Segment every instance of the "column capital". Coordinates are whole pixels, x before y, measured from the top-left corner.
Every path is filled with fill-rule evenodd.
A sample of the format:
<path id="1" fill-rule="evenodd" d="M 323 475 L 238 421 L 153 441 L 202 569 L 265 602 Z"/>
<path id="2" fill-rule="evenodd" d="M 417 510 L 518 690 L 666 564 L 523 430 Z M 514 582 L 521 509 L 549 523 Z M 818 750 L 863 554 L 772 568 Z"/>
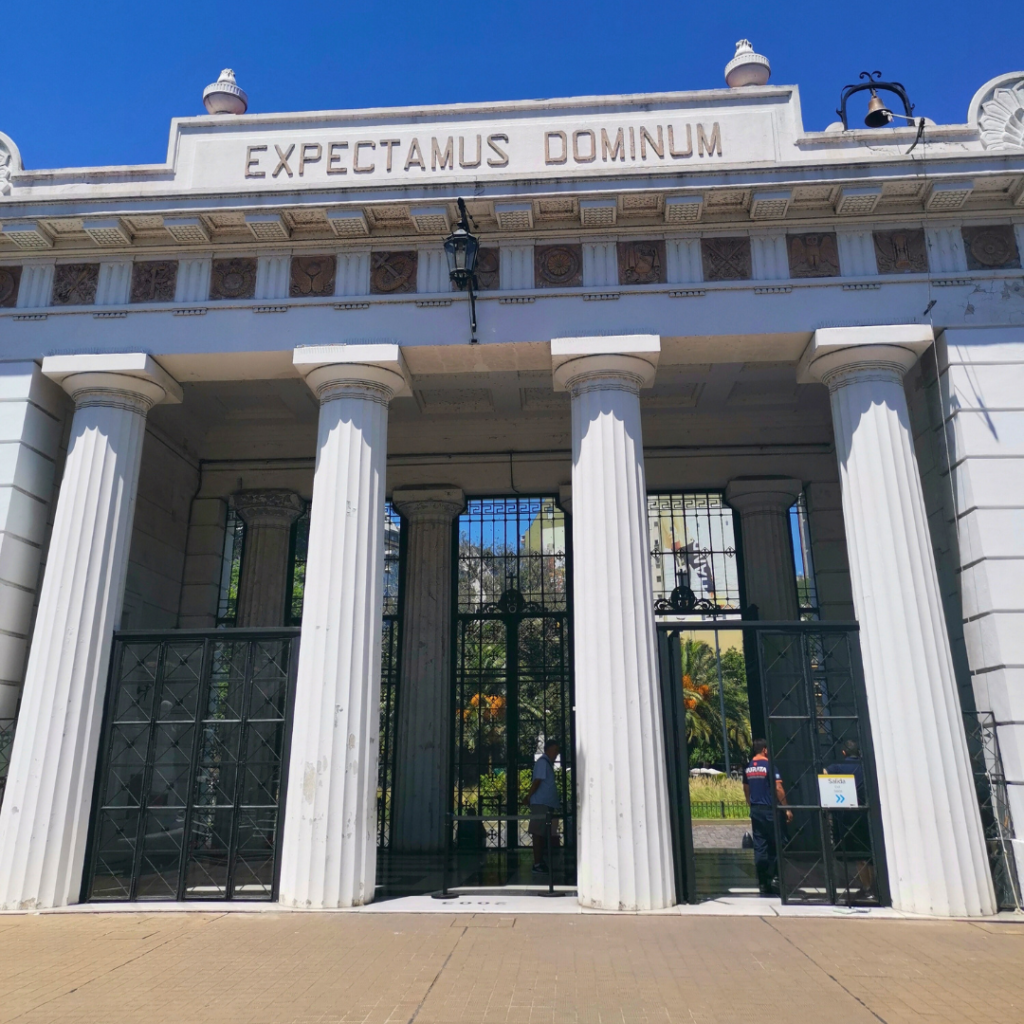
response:
<path id="1" fill-rule="evenodd" d="M 465 496 L 461 488 L 442 486 L 412 486 L 393 490 L 392 504 L 403 516 L 411 521 L 441 518 L 449 522 L 459 515 L 466 505 Z"/>
<path id="2" fill-rule="evenodd" d="M 63 388 L 79 407 L 86 405 L 131 406 L 144 412 L 154 405 L 163 403 L 180 404 L 183 398 L 181 386 L 147 353 L 113 353 L 52 356 L 44 357 L 41 372 Z"/>
<path id="3" fill-rule="evenodd" d="M 796 479 L 764 477 L 760 478 L 737 478 L 728 483 L 725 493 L 727 503 L 742 515 L 761 512 L 786 513 L 798 499 L 803 489 L 802 481 Z"/>
<path id="4" fill-rule="evenodd" d="M 297 493 L 284 489 L 255 489 L 238 492 L 231 496 L 231 505 L 247 525 L 257 524 L 261 526 L 289 528 L 305 509 L 306 503 Z"/>
<path id="5" fill-rule="evenodd" d="M 933 342 L 934 336 L 931 325 L 906 324 L 817 329 L 797 366 L 797 380 L 801 383 L 821 382 L 832 388 L 839 386 L 851 374 L 863 380 L 866 373 L 902 381 L 903 376 Z"/>
<path id="6" fill-rule="evenodd" d="M 293 352 L 293 364 L 321 403 L 341 396 L 345 390 L 356 389 L 364 392 L 364 397 L 374 397 L 386 405 L 393 397 L 412 395 L 405 363 L 398 344 L 340 344 L 297 347 Z"/>
<path id="7" fill-rule="evenodd" d="M 573 391 L 581 385 L 605 381 L 609 387 L 625 387 L 636 392 L 653 384 L 661 350 L 660 337 L 656 335 L 626 335 L 552 339 L 551 348 L 554 388 L 558 391 Z"/>

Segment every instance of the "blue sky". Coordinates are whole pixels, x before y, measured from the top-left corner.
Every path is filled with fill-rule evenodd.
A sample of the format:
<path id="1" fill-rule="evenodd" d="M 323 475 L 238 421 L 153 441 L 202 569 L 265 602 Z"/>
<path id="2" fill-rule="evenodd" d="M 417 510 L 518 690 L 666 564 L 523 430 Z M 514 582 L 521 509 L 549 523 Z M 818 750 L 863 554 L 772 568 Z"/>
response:
<path id="1" fill-rule="evenodd" d="M 202 113 L 201 91 L 225 66 L 234 68 L 255 112 L 329 109 L 720 87 L 735 41 L 745 35 L 772 61 L 772 83 L 800 85 L 806 128 L 820 129 L 833 120 L 841 87 L 867 68 L 905 83 L 919 112 L 941 123 L 963 123 L 971 96 L 986 79 L 1024 66 L 1019 0 L 988 0 L 978 8 L 941 1 L 904 0 L 902 4 L 829 2 L 656 4 L 536 0 L 455 5 L 434 0 L 350 3 L 245 0 L 141 4 L 116 0 L 5 4 L 0 85 L 0 128 L 18 143 L 27 168 L 163 162 L 171 117 Z"/>

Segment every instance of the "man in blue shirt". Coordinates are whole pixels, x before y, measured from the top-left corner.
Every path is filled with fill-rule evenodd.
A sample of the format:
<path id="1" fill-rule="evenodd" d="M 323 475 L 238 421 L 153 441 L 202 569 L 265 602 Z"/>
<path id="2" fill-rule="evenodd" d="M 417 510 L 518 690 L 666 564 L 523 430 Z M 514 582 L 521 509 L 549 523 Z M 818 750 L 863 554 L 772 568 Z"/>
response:
<path id="1" fill-rule="evenodd" d="M 544 858 L 549 845 L 553 848 L 557 842 L 557 823 L 553 821 L 548 825 L 548 815 L 557 812 L 559 804 L 554 765 L 559 753 L 559 745 L 556 739 L 550 738 L 545 742 L 544 753 L 534 764 L 532 786 L 527 798 L 531 816 L 528 830 L 533 842 L 533 874 L 549 873 L 549 867 Z"/>
<path id="2" fill-rule="evenodd" d="M 787 803 L 786 794 L 779 773 L 773 770 L 768 758 L 766 740 L 758 739 L 753 742 L 752 759 L 745 769 L 743 784 L 745 798 L 749 806 L 754 844 L 754 857 L 760 893 L 764 895 L 778 895 L 777 868 L 777 850 L 774 825 L 772 793 L 773 785 L 777 803 L 784 807 Z M 786 822 L 792 821 L 793 813 L 786 810 Z"/>

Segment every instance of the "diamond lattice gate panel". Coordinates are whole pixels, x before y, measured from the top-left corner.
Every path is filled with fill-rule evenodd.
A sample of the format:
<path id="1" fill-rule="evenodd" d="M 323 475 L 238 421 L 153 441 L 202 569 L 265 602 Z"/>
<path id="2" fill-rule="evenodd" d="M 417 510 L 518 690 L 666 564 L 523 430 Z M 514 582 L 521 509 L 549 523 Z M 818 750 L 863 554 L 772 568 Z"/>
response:
<path id="1" fill-rule="evenodd" d="M 799 630 L 758 630 L 758 647 L 771 765 L 783 782 L 788 806 L 773 799 L 781 896 L 786 903 L 884 904 L 888 902 L 874 766 L 855 631 L 831 630 L 823 625 Z"/>
<path id="2" fill-rule="evenodd" d="M 298 630 L 222 630 L 201 634 L 117 634 L 95 792 L 90 851 L 83 889 L 83 901 L 163 900 L 274 900 L 276 893 L 277 857 L 298 638 Z"/>

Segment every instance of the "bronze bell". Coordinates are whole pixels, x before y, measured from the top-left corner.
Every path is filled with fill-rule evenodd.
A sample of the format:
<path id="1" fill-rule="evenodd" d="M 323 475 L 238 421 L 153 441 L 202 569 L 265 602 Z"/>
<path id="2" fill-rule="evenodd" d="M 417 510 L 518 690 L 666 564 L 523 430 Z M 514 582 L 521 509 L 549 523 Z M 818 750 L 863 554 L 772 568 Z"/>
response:
<path id="1" fill-rule="evenodd" d="M 892 113 L 887 109 L 884 103 L 874 90 L 872 89 L 868 108 L 868 112 L 865 118 L 865 125 L 870 128 L 875 128 L 882 127 L 888 124 L 892 121 L 893 117 Z"/>

